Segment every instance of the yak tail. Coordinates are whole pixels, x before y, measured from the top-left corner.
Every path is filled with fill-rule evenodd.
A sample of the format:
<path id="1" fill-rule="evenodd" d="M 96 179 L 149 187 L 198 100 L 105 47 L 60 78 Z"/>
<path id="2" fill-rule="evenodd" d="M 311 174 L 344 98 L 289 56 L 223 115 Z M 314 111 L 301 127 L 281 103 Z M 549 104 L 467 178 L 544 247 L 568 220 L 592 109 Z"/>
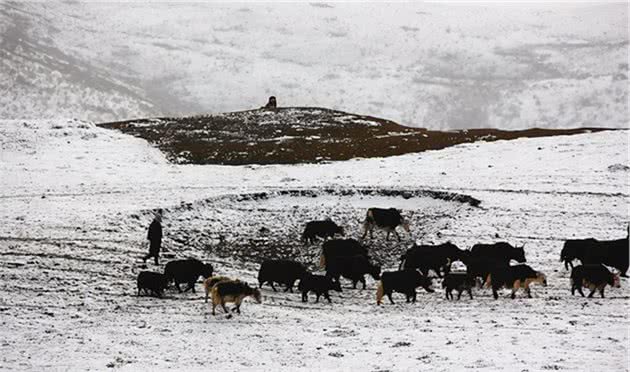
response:
<path id="1" fill-rule="evenodd" d="M 321 269 L 324 269 L 326 265 L 326 261 L 325 256 L 322 251 L 320 258 L 319 264 Z"/>
<path id="2" fill-rule="evenodd" d="M 488 274 L 486 278 L 485 284 L 485 288 L 489 288 L 491 285 L 491 275 L 493 274 Z"/>
<path id="3" fill-rule="evenodd" d="M 377 305 L 379 305 L 381 304 L 384 293 L 384 290 L 382 281 L 379 281 L 377 286 L 376 299 Z"/>

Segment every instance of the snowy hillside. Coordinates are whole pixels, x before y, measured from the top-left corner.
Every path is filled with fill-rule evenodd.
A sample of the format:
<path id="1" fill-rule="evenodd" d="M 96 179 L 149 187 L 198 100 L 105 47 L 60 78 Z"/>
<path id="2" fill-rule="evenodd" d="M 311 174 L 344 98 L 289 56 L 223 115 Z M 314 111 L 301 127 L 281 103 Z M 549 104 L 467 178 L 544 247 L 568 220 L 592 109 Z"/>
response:
<path id="1" fill-rule="evenodd" d="M 0 15 L 0 119 L 74 117 L 101 122 L 153 116 L 174 116 L 235 111 L 261 106 L 271 94 L 278 97 L 280 106 L 319 106 L 389 118 L 401 124 L 436 129 L 485 128 L 520 129 L 525 128 L 626 127 L 628 111 L 628 4 L 548 4 L 474 5 L 406 3 L 289 3 L 277 4 L 247 3 L 171 3 L 151 2 L 129 3 L 25 3 L 1 2 Z"/>
<path id="2" fill-rule="evenodd" d="M 595 128 L 561 129 L 530 129 L 519 131 L 505 131 L 493 129 L 478 129 L 454 131 L 433 131 L 422 128 L 405 127 L 388 120 L 322 108 L 302 107 L 260 109 L 218 114 L 187 117 L 138 119 L 120 122 L 99 124 L 100 127 L 115 129 L 147 140 L 165 153 L 169 161 L 180 164 L 216 164 L 233 165 L 256 164 L 292 164 L 392 156 L 437 149 L 480 140 L 489 141 L 530 137 L 576 134 L 600 130 Z"/>
<path id="3" fill-rule="evenodd" d="M 628 168 L 628 131 L 619 131 L 465 144 L 439 150 L 387 158 L 375 158 L 323 164 L 254 166 L 174 165 L 144 140 L 79 121 L 0 121 L 0 311 L 3 327 L 1 367 L 12 370 L 20 369 L 225 370 L 308 370 L 315 367 L 325 370 L 520 370 L 627 371 L 630 284 L 623 278 L 621 288 L 607 290 L 607 299 L 571 297 L 567 274 L 558 259 L 563 240 L 572 237 L 616 238 L 625 236 L 630 202 Z M 375 306 L 375 283 L 369 278 L 367 290 L 351 290 L 346 280 L 342 293 L 333 293 L 333 304 L 301 303 L 299 294 L 276 292 L 264 286 L 262 305 L 245 300 L 242 315 L 229 319 L 211 316 L 200 292 L 179 294 L 171 289 L 164 300 L 135 296 L 135 276 L 143 267 L 139 258 L 146 250 L 146 230 L 152 208 L 165 207 L 165 260 L 193 256 L 212 263 L 217 272 L 254 283 L 260 256 L 292 256 L 315 268 L 318 245 L 303 246 L 297 240 L 305 220 L 330 216 L 346 226 L 351 237 L 359 236 L 359 224 L 368 206 L 397 206 L 412 220 L 412 232 L 400 242 L 384 240 L 381 234 L 366 243 L 387 271 L 396 268 L 398 254 L 414 242 L 452 242 L 465 249 L 477 242 L 504 240 L 525 246 L 528 264 L 548 274 L 549 287 L 532 287 L 534 299 L 502 297 L 495 301 L 487 289 L 476 290 L 474 300 L 446 301 L 437 281 L 433 295 L 419 290 L 418 303 L 390 305 Z M 150 263 L 150 270 L 163 270 Z"/>

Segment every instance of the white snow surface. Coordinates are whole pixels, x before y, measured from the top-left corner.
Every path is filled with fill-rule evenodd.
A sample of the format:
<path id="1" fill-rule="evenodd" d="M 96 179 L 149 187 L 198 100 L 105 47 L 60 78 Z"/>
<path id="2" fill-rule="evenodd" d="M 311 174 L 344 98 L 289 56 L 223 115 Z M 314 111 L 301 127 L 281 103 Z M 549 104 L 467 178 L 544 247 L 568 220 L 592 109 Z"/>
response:
<path id="1" fill-rule="evenodd" d="M 619 238 L 625 236 L 630 202 L 628 130 L 577 135 L 466 144 L 441 150 L 381 159 L 361 159 L 325 164 L 261 166 L 215 166 L 173 165 L 143 140 L 76 120 L 0 121 L 0 317 L 3 328 L 0 350 L 0 368 L 11 370 L 58 370 L 62 369 L 183 370 L 432 370 L 536 371 L 547 370 L 628 370 L 629 321 L 628 306 L 630 286 L 625 278 L 620 289 L 607 288 L 606 299 L 570 296 L 569 275 L 558 260 L 563 240 L 571 237 Z M 454 206 L 453 202 L 376 199 L 350 200 L 360 209 L 371 203 L 390 203 L 418 216 L 437 212 L 449 214 L 433 226 L 413 226 L 411 238 L 423 241 L 450 241 L 465 249 L 478 242 L 502 240 L 525 245 L 529 265 L 548 274 L 549 287 L 533 287 L 533 299 L 501 297 L 495 301 L 487 289 L 476 290 L 474 300 L 446 301 L 437 281 L 433 295 L 419 290 L 417 304 L 405 304 L 399 295 L 397 305 L 375 306 L 375 282 L 369 278 L 367 290 L 352 290 L 345 281 L 343 293 L 332 292 L 333 303 L 301 303 L 299 294 L 276 292 L 264 286 L 262 305 L 246 299 L 241 314 L 227 320 L 224 315 L 211 316 L 198 283 L 197 294 L 168 291 L 165 300 L 135 296 L 135 277 L 140 269 L 138 259 L 146 250 L 147 209 L 165 207 L 165 244 L 187 220 L 181 215 L 217 211 L 212 226 L 256 228 L 264 224 L 249 213 L 259 207 L 291 213 L 294 204 L 309 206 L 308 199 L 286 197 L 230 206 L 216 196 L 288 189 L 319 189 L 328 188 L 378 187 L 441 190 L 468 194 L 482 201 L 480 208 Z M 178 257 L 194 256 L 212 263 L 217 272 L 255 283 L 257 266 L 190 249 L 170 251 Z M 334 200 L 316 198 L 310 205 L 323 213 L 337 208 Z M 265 221 L 272 234 L 299 235 L 296 231 Z M 183 203 L 191 203 L 191 213 L 176 210 Z"/>

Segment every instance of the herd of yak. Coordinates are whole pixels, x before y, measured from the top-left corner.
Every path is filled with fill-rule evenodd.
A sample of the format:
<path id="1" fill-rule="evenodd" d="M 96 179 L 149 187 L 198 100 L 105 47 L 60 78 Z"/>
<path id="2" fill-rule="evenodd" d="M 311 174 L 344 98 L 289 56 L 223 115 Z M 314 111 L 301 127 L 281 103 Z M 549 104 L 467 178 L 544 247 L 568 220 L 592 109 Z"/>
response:
<path id="1" fill-rule="evenodd" d="M 312 243 L 320 238 L 324 239 L 319 265 L 326 271 L 325 275 L 310 274 L 302 263 L 291 260 L 266 260 L 262 262 L 258 275 L 259 288 L 268 283 L 275 292 L 275 284 L 285 285 L 285 291 L 293 291 L 294 284 L 299 280 L 298 289 L 301 293 L 303 302 L 308 302 L 308 293 L 315 293 L 317 303 L 322 295 L 331 303 L 329 290 L 341 292 L 340 276 L 351 280 L 355 289 L 359 281 L 365 290 L 365 275 L 369 275 L 378 280 L 376 300 L 379 305 L 385 295 L 393 305 L 392 294 L 396 292 L 405 294 L 407 302 L 416 302 L 416 288 L 421 287 L 432 293 L 430 271 L 434 272 L 441 280 L 447 299 L 453 299 L 453 291 L 458 291 L 458 300 L 464 291 L 472 298 L 472 287 L 492 288 L 493 298 L 498 299 L 498 290 L 505 288 L 512 289 L 511 299 L 521 287 L 531 299 L 530 284 L 537 283 L 547 286 L 546 275 L 526 265 L 524 247 L 515 247 L 505 241 L 491 244 L 476 244 L 469 250 L 463 250 L 449 242 L 438 245 L 415 245 L 402 255 L 398 271 L 381 272 L 381 267 L 371 261 L 367 248 L 356 239 L 335 239 L 335 235 L 344 235 L 343 228 L 328 220 L 307 222 L 302 238 L 305 243 Z M 602 241 L 594 239 L 567 240 L 561 250 L 560 259 L 568 270 L 571 265 L 571 291 L 574 295 L 576 290 L 584 297 L 583 287 L 589 288 L 591 298 L 597 290 L 603 299 L 605 286 L 620 287 L 619 274 L 626 278 L 629 264 L 628 236 L 623 239 Z M 165 289 L 174 282 L 177 289 L 181 292 L 180 284 L 187 284 L 186 290 L 195 291 L 194 286 L 200 275 L 204 278 L 205 300 L 211 297 L 213 316 L 218 305 L 227 313 L 226 303 L 235 303 L 234 311 L 240 312 L 240 305 L 244 298 L 251 297 L 261 303 L 261 292 L 243 281 L 221 276 L 213 276 L 213 266 L 194 259 L 172 261 L 166 264 L 164 273 L 143 271 L 137 277 L 138 295 L 143 293 L 161 297 Z M 364 223 L 364 239 L 369 232 L 371 238 L 374 229 L 386 230 L 388 239 L 393 232 L 400 241 L 396 228 L 401 225 L 408 233 L 409 225 L 396 209 L 369 208 Z M 451 263 L 460 260 L 466 267 L 466 271 L 460 272 L 451 271 Z M 581 265 L 573 267 L 573 260 L 579 260 Z M 615 268 L 619 273 L 612 273 L 607 267 Z M 513 259 L 519 264 L 510 265 Z"/>

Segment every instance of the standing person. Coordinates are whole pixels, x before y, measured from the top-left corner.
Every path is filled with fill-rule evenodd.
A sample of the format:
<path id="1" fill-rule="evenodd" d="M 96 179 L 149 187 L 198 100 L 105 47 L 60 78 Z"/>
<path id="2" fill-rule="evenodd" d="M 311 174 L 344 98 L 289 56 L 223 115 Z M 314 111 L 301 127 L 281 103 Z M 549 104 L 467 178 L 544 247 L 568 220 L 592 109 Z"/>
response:
<path id="1" fill-rule="evenodd" d="M 161 245 L 162 235 L 162 228 L 161 224 L 162 218 L 162 209 L 158 209 L 153 220 L 148 229 L 148 234 L 147 238 L 150 243 L 149 253 L 143 258 L 144 263 L 149 257 L 154 257 L 155 263 L 157 265 L 159 265 L 159 253 Z"/>

